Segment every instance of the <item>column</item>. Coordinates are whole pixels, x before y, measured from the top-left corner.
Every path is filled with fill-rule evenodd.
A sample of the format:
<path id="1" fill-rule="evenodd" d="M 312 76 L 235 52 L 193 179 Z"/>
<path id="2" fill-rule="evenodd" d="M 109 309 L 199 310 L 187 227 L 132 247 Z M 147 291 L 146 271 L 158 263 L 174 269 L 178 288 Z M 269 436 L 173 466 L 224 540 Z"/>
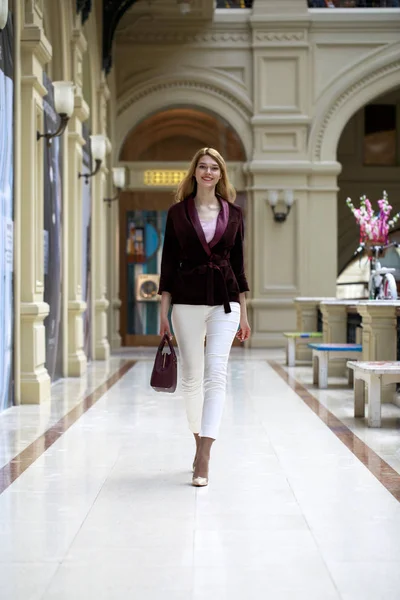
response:
<path id="1" fill-rule="evenodd" d="M 121 348 L 120 319 L 121 301 L 119 297 L 119 206 L 119 202 L 113 202 L 111 208 L 109 208 L 107 217 L 108 227 L 108 239 L 110 240 L 108 257 L 109 273 L 108 281 L 109 283 L 109 293 L 111 298 L 110 319 L 109 317 L 110 329 L 109 333 L 111 346 L 113 350 Z"/>
<path id="2" fill-rule="evenodd" d="M 71 42 L 72 50 L 72 72 L 73 80 L 76 86 L 75 99 L 75 109 L 68 127 L 68 185 L 69 193 L 65 209 L 68 213 L 68 237 L 69 241 L 68 264 L 68 377 L 79 377 L 85 373 L 87 365 L 87 359 L 84 350 L 83 320 L 82 316 L 86 308 L 86 303 L 82 298 L 82 180 L 77 176 L 83 170 L 82 161 L 82 148 L 84 141 L 82 134 L 82 122 L 89 117 L 89 109 L 83 98 L 82 85 L 82 59 L 87 46 L 86 40 L 81 30 L 78 28 L 73 31 Z"/>
<path id="3" fill-rule="evenodd" d="M 106 184 L 108 171 L 104 160 L 100 172 L 93 179 L 93 222 L 92 231 L 93 299 L 94 303 L 93 344 L 93 355 L 96 360 L 108 360 L 110 353 L 110 347 L 107 337 L 107 312 L 109 305 L 106 295 L 106 279 L 108 246 L 106 234 L 106 228 L 105 211 L 109 209 L 104 200 L 107 189 Z M 110 93 L 103 73 L 102 81 L 99 87 L 98 94 L 99 119 L 98 132 L 105 135 L 107 130 L 107 104 Z M 108 150 L 111 151 L 111 145 L 108 140 Z"/>
<path id="4" fill-rule="evenodd" d="M 397 311 L 400 307 L 400 302 L 380 301 L 367 301 L 358 303 L 357 309 L 363 320 L 362 340 L 364 361 L 397 361 Z M 396 385 L 385 386 L 382 391 L 382 402 L 393 402 Z"/>
<path id="5" fill-rule="evenodd" d="M 295 298 L 294 302 L 296 310 L 296 331 L 301 332 L 314 332 L 318 331 L 318 311 L 320 306 L 320 302 L 326 298 L 305 298 L 301 297 L 299 298 Z M 307 361 L 311 361 L 312 357 L 312 351 L 307 347 L 300 345 L 297 349 L 297 354 L 298 360 Z"/>
<path id="6" fill-rule="evenodd" d="M 21 376 L 20 399 L 21 403 L 38 403 L 50 399 L 50 378 L 45 367 L 45 330 L 43 322 L 49 311 L 49 307 L 43 300 L 44 289 L 43 206 L 43 140 L 37 141 L 37 130 L 43 132 L 43 108 L 42 99 L 46 92 L 43 83 L 43 67 L 51 58 L 51 47 L 43 31 L 43 16 L 40 2 L 29 0 L 23 4 L 21 41 L 21 134 L 18 142 L 21 149 L 21 210 L 20 233 L 21 260 L 20 269 L 20 326 Z"/>
<path id="7" fill-rule="evenodd" d="M 300 296 L 335 296 L 336 266 L 336 218 L 337 165 L 325 165 L 321 168 L 311 162 L 308 150 L 308 131 L 311 123 L 312 101 L 310 90 L 312 86 L 312 58 L 310 54 L 309 33 L 310 19 L 306 0 L 288 0 L 284 2 L 273 0 L 256 0 L 251 21 L 253 42 L 254 114 L 252 121 L 254 136 L 254 153 L 248 167 L 252 177 L 253 200 L 252 205 L 254 275 L 252 283 L 252 306 L 254 329 L 250 345 L 269 347 L 284 343 L 281 332 L 295 327 L 296 319 L 293 298 Z M 294 203 L 284 223 L 275 221 L 268 199 L 271 191 L 279 191 L 277 212 L 285 212 L 284 193 L 288 189 L 293 191 Z M 329 221 L 329 229 L 320 225 Z"/>
<path id="8" fill-rule="evenodd" d="M 110 207 L 107 206 L 106 214 L 108 247 L 107 258 L 107 285 L 108 295 L 110 299 L 110 307 L 108 317 L 108 332 L 111 348 L 114 350 L 121 347 L 120 320 L 121 301 L 119 297 L 120 259 L 119 232 L 119 201 L 113 201 Z M 115 69 L 108 75 L 108 82 L 110 89 L 110 100 L 108 106 L 108 126 L 109 136 L 111 140 L 115 140 L 115 125 L 117 117 L 116 111 L 117 107 L 117 99 L 116 80 Z M 112 168 L 118 164 L 118 155 L 114 147 L 108 157 L 108 164 L 109 172 L 112 173 Z M 111 198 L 115 196 L 116 191 L 113 184 L 112 177 L 108 177 L 108 182 L 107 197 Z"/>
<path id="9" fill-rule="evenodd" d="M 324 343 L 346 343 L 347 339 L 347 303 L 335 302 L 326 302 L 322 301 L 320 306 L 323 322 L 323 339 Z M 345 372 L 346 359 L 341 360 L 336 360 L 330 363 L 328 369 L 328 374 L 331 376 L 344 376 Z"/>

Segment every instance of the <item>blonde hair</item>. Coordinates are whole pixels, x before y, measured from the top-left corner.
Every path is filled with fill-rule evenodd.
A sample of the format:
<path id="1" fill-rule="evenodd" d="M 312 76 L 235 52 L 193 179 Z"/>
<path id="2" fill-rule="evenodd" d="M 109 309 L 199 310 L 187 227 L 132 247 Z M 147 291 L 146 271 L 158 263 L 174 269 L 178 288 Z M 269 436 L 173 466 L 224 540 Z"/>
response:
<path id="1" fill-rule="evenodd" d="M 206 147 L 199 150 L 193 158 L 189 167 L 187 174 L 178 186 L 175 197 L 175 202 L 180 202 L 191 195 L 195 196 L 197 189 L 197 182 L 195 176 L 195 172 L 199 161 L 203 156 L 208 155 L 217 162 L 221 172 L 221 177 L 216 186 L 215 191 L 218 195 L 232 203 L 236 200 L 236 192 L 229 180 L 225 161 L 218 151 L 212 148 L 208 148 Z"/>

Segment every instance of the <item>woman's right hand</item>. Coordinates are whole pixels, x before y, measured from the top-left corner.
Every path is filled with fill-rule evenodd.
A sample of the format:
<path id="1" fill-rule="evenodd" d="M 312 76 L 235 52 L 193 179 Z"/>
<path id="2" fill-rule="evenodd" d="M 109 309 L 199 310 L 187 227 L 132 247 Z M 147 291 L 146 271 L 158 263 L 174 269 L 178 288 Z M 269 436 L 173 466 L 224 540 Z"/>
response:
<path id="1" fill-rule="evenodd" d="M 160 336 L 163 337 L 166 333 L 169 337 L 171 340 L 173 336 L 172 336 L 169 323 L 168 317 L 161 317 L 160 324 Z"/>

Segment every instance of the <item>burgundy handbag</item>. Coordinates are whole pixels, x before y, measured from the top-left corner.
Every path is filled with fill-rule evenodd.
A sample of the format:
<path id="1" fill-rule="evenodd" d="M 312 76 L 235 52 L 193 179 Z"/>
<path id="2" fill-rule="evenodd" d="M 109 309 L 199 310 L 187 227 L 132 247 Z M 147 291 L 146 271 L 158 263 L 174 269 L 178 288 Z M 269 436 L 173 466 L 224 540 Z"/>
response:
<path id="1" fill-rule="evenodd" d="M 167 334 L 164 334 L 157 351 L 154 364 L 150 382 L 151 387 L 158 392 L 174 393 L 177 386 L 177 359 L 175 351 Z"/>

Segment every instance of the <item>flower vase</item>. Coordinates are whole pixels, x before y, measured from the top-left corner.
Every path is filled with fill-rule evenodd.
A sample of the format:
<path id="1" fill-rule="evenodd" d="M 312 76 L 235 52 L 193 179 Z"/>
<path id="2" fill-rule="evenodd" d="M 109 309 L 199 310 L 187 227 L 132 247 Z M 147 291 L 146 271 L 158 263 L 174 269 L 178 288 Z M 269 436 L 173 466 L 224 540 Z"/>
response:
<path id="1" fill-rule="evenodd" d="M 378 256 L 383 257 L 385 256 L 386 250 L 384 247 L 387 243 L 387 240 L 372 240 L 368 239 L 364 241 L 365 248 L 365 252 L 370 259 L 374 256 L 374 248 L 376 247 L 380 247 L 379 251 L 378 252 Z"/>

